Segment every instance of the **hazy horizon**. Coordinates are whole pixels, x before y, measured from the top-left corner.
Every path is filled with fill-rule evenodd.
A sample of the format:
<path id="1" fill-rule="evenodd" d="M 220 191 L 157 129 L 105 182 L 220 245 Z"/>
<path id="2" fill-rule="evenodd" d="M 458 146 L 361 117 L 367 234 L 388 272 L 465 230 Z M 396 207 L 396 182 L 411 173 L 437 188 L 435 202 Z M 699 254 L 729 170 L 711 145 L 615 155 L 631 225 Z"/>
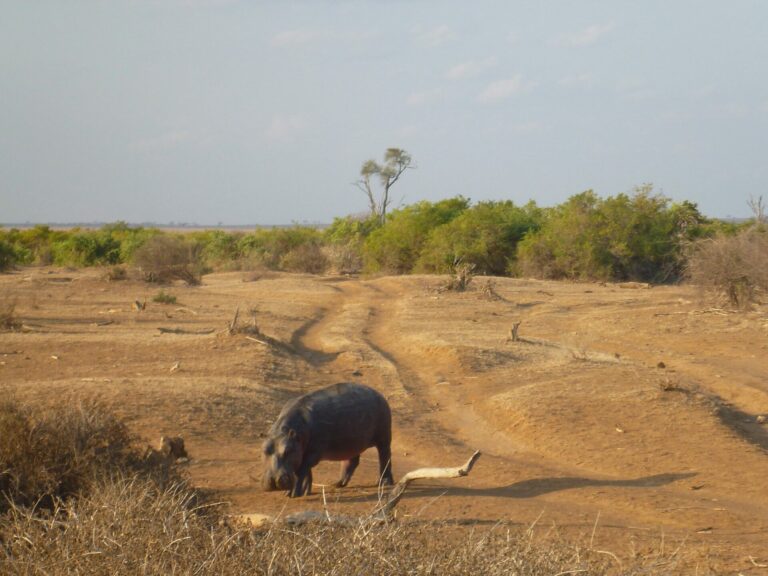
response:
<path id="1" fill-rule="evenodd" d="M 393 190 L 394 206 L 463 195 L 475 201 L 507 199 L 549 207 L 589 188 L 606 198 L 649 182 L 674 201 L 691 200 L 710 218 L 749 217 L 748 197 L 768 194 L 768 77 L 766 73 L 768 4 L 756 0 L 659 2 L 602 1 L 504 2 L 325 0 L 288 2 L 231 0 L 0 1 L 0 221 L 7 223 L 196 223 L 202 226 L 329 224 L 334 217 L 366 211 L 366 197 L 352 185 L 367 158 L 382 159 L 386 147 L 404 148 L 419 167 L 406 173 Z"/>

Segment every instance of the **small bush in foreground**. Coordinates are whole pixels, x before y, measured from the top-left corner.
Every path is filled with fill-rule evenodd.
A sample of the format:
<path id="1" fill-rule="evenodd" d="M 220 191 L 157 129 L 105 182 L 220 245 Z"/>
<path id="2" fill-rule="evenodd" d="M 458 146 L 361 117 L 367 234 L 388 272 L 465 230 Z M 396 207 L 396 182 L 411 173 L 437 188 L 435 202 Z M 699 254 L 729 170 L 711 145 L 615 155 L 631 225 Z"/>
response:
<path id="1" fill-rule="evenodd" d="M 712 238 L 700 240 L 692 245 L 687 268 L 688 276 L 692 282 L 725 298 L 730 305 L 739 308 L 749 307 L 757 298 L 759 292 L 768 291 L 768 229 L 764 226 L 754 226 L 731 236 L 721 234 Z"/>
<path id="2" fill-rule="evenodd" d="M 109 409 L 95 401 L 66 403 L 54 409 L 34 413 L 11 400 L 0 403 L 0 513 L 12 505 L 52 507 L 57 499 L 87 494 L 96 481 L 105 474 L 141 470 L 143 466 L 141 454 L 127 428 Z"/>

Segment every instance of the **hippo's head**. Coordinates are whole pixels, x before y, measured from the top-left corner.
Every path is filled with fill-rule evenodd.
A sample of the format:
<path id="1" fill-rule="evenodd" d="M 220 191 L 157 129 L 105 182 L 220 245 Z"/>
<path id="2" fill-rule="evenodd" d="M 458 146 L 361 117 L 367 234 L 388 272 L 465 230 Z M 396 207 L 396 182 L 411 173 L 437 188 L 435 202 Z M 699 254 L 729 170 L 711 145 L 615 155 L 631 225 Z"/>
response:
<path id="1" fill-rule="evenodd" d="M 291 490 L 296 482 L 296 476 L 303 457 L 303 447 L 294 429 L 282 429 L 280 433 L 268 439 L 263 445 L 264 465 L 264 471 L 262 479 L 262 485 L 265 491 L 284 490 Z"/>

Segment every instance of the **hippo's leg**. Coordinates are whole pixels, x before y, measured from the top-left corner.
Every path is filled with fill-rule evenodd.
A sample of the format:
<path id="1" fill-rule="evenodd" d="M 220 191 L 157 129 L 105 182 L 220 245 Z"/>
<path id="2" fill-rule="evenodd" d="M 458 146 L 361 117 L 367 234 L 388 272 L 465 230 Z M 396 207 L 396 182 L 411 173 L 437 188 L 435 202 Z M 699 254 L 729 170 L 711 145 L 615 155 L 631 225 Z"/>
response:
<path id="1" fill-rule="evenodd" d="M 379 457 L 380 471 L 380 475 L 379 480 L 382 485 L 393 485 L 394 483 L 391 466 L 391 450 L 389 442 L 378 444 L 377 448 Z"/>
<path id="2" fill-rule="evenodd" d="M 358 466 L 360 461 L 360 454 L 348 460 L 343 462 L 341 466 L 341 478 L 336 484 L 337 487 L 342 487 L 346 486 L 349 482 L 355 470 Z"/>
<path id="3" fill-rule="evenodd" d="M 305 455 L 305 457 L 296 473 L 296 482 L 290 497 L 297 497 L 307 495 L 311 495 L 312 483 L 313 479 L 312 474 L 312 468 L 317 465 L 321 458 L 321 453 L 314 451 Z"/>
<path id="4" fill-rule="evenodd" d="M 289 495 L 291 497 L 300 497 L 304 495 L 311 495 L 311 490 L 313 481 L 311 468 L 302 466 L 302 467 L 297 474 L 295 483 Z"/>

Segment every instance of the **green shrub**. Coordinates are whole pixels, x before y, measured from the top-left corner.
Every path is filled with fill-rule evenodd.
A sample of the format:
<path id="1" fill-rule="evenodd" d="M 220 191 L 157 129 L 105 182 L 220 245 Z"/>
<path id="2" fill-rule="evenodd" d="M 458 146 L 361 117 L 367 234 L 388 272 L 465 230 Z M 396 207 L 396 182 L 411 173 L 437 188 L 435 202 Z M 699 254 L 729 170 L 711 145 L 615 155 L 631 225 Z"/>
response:
<path id="1" fill-rule="evenodd" d="M 240 233 L 231 233 L 220 230 L 207 230 L 200 232 L 194 232 L 189 235 L 189 239 L 200 245 L 201 255 L 202 259 L 206 266 L 215 269 L 229 269 L 238 267 L 240 258 L 239 244 L 244 234 Z"/>
<path id="2" fill-rule="evenodd" d="M 408 273 L 412 271 L 421 253 L 422 248 L 434 229 L 456 218 L 469 207 L 469 200 L 460 196 L 455 198 L 435 202 L 423 201 L 391 212 L 385 224 L 371 233 L 367 238 L 364 245 L 364 265 L 367 272 Z"/>
<path id="3" fill-rule="evenodd" d="M 100 229 L 103 234 L 109 236 L 119 243 L 119 263 L 127 263 L 131 261 L 135 252 L 139 248 L 149 239 L 164 234 L 156 228 L 145 228 L 138 226 L 131 226 L 124 222 L 120 221 L 114 223 L 105 225 Z"/>
<path id="4" fill-rule="evenodd" d="M 622 194 L 602 200 L 590 191 L 573 196 L 566 203 L 544 211 L 544 218 L 540 229 L 527 235 L 519 245 L 517 270 L 526 275 L 550 278 L 619 280 L 635 280 L 658 282 L 674 280 L 680 277 L 685 262 L 684 247 L 688 241 L 702 233 L 702 225 L 705 221 L 694 204 L 670 205 L 669 199 L 653 193 L 651 186 L 644 186 L 637 189 L 633 195 Z"/>
<path id="5" fill-rule="evenodd" d="M 336 217 L 330 226 L 324 230 L 323 235 L 324 242 L 334 245 L 339 245 L 360 244 L 375 230 L 379 227 L 379 220 L 376 216 L 355 217 L 357 216 Z"/>
<path id="6" fill-rule="evenodd" d="M 10 269 L 17 264 L 17 255 L 12 244 L 3 239 L 0 238 L 0 272 Z"/>
<path id="7" fill-rule="evenodd" d="M 71 233 L 52 243 L 51 247 L 53 256 L 53 263 L 65 266 L 87 266 L 116 264 L 120 262 L 120 242 L 114 238 L 108 231 L 82 231 L 75 228 Z"/>
<path id="8" fill-rule="evenodd" d="M 363 260 L 364 244 L 369 235 L 380 226 L 378 217 L 369 215 L 364 217 L 347 216 L 342 218 L 335 218 L 333 222 L 323 233 L 323 238 L 325 245 L 325 254 L 328 260 L 329 268 L 340 274 L 353 274 L 360 273 L 363 269 Z"/>
<path id="9" fill-rule="evenodd" d="M 475 273 L 486 275 L 506 275 L 515 258 L 517 244 L 527 232 L 538 228 L 541 212 L 532 201 L 524 207 L 517 207 L 510 200 L 500 202 L 482 202 L 464 211 L 451 221 L 434 229 L 422 251 L 416 264 L 416 269 L 420 271 L 442 273 L 452 272 L 456 262 L 472 265 Z"/>
<path id="10" fill-rule="evenodd" d="M 244 258 L 259 262 L 265 267 L 271 269 L 279 269 L 286 255 L 303 245 L 321 245 L 322 233 L 315 228 L 300 226 L 294 226 L 289 228 L 282 228 L 260 229 L 250 234 L 242 236 L 237 243 L 238 253 Z"/>

